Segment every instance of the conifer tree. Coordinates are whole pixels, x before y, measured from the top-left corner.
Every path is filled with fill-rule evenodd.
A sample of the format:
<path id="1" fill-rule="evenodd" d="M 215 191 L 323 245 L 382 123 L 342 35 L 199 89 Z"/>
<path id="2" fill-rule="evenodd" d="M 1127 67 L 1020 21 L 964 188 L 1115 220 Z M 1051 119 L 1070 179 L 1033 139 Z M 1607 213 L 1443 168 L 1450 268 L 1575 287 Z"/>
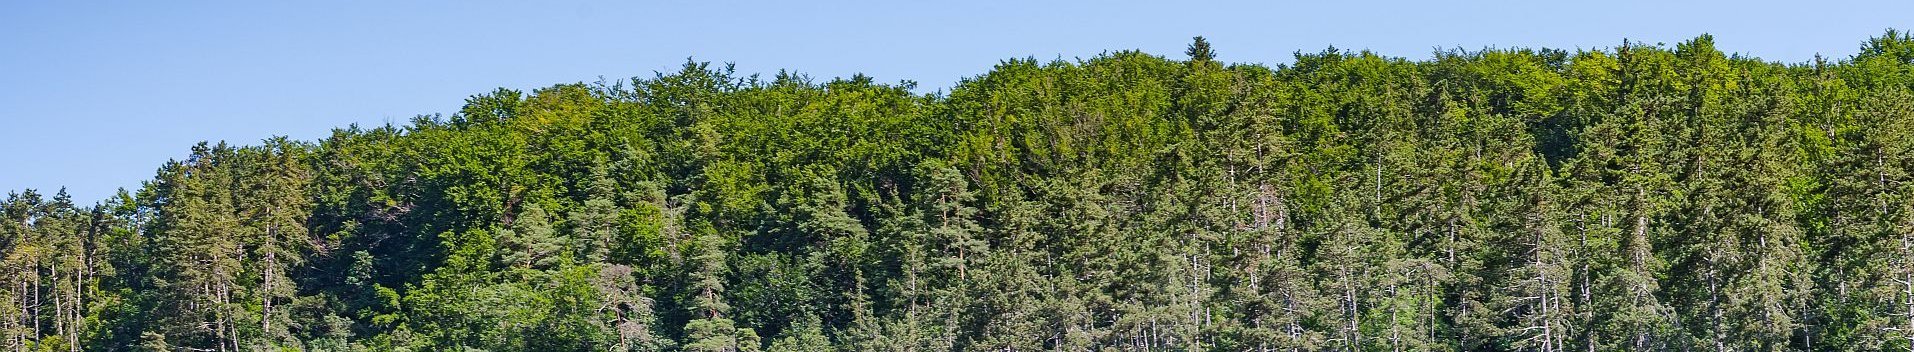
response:
<path id="1" fill-rule="evenodd" d="M 1184 53 L 1189 57 L 1190 61 L 1197 62 L 1206 62 L 1214 59 L 1214 52 L 1205 38 L 1201 36 L 1192 37 L 1192 42 Z"/>
<path id="2" fill-rule="evenodd" d="M 567 218 L 573 229 L 572 238 L 574 242 L 570 247 L 575 253 L 575 257 L 584 262 L 603 262 L 608 260 L 619 236 L 619 209 L 615 199 L 617 195 L 614 182 L 609 176 L 604 162 L 601 160 L 593 167 L 586 198 L 579 209 L 574 209 Z"/>
<path id="3" fill-rule="evenodd" d="M 737 327 L 734 321 L 728 318 L 731 308 L 724 298 L 725 286 L 723 280 L 726 263 L 723 238 L 711 233 L 698 234 L 694 255 L 687 259 L 693 267 L 689 277 L 690 283 L 687 293 L 693 296 L 688 307 L 695 318 L 684 325 L 685 344 L 681 347 L 687 351 L 710 352 L 726 352 L 755 351 L 759 349 L 757 334 L 753 329 Z"/>
<path id="4" fill-rule="evenodd" d="M 569 261 L 570 256 L 565 251 L 566 245 L 550 222 L 548 213 L 540 205 L 533 203 L 525 206 L 523 211 L 515 217 L 508 228 L 498 230 L 497 237 L 503 251 L 500 259 L 505 266 L 518 268 L 551 269 L 556 267 L 562 262 Z"/>
<path id="5" fill-rule="evenodd" d="M 260 347 L 295 345 L 289 330 L 290 317 L 286 309 L 274 307 L 290 303 L 298 290 L 291 274 L 305 259 L 303 254 L 311 252 L 304 246 L 309 243 L 305 219 L 310 217 L 310 202 L 305 189 L 311 181 L 311 173 L 302 162 L 305 147 L 282 137 L 267 140 L 264 146 L 242 150 L 242 160 L 247 163 L 240 178 L 243 184 L 236 201 L 247 229 L 246 245 L 252 253 L 247 256 L 259 262 L 247 275 L 257 277 L 252 292 L 258 302 L 258 330 L 248 343 Z"/>

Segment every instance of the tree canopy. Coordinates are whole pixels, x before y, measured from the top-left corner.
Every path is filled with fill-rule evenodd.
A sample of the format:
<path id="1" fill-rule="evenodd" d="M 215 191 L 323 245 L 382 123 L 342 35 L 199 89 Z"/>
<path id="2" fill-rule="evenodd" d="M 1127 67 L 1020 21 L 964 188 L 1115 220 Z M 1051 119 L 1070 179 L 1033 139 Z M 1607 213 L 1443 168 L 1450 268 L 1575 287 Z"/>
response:
<path id="1" fill-rule="evenodd" d="M 1329 351 L 1914 350 L 1914 36 L 1891 29 L 1848 58 L 1784 64 L 1720 51 L 1708 35 L 1670 46 L 1627 42 L 1612 48 L 1443 50 L 1422 61 L 1329 48 L 1278 66 L 1219 62 L 1207 39 L 1195 37 L 1182 58 L 1122 50 L 1080 60 L 1011 59 L 935 94 L 861 75 L 824 80 L 785 71 L 766 78 L 696 61 L 648 77 L 476 94 L 458 112 L 377 127 L 347 126 L 316 142 L 274 138 L 247 146 L 202 142 L 138 187 L 92 204 L 33 190 L 12 191 L 0 206 L 0 349 L 36 351 L 479 351 Z"/>

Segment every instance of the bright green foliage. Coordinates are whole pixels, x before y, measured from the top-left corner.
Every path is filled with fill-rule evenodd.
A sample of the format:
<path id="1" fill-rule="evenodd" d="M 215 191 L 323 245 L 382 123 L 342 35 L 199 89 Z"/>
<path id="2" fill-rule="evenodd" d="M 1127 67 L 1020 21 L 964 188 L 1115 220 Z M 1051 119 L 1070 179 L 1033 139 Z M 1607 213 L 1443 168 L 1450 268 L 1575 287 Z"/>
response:
<path id="1" fill-rule="evenodd" d="M 309 351 L 1029 351 L 1353 351 L 1914 350 L 1914 36 L 1891 30 L 1848 59 L 1784 65 L 1721 52 L 1707 35 L 1671 46 L 1628 43 L 1605 50 L 1445 50 L 1422 62 L 1330 48 L 1275 66 L 1219 62 L 1212 44 L 1199 36 L 1177 59 L 1124 50 L 1077 61 L 1013 59 L 930 95 L 861 75 L 825 81 L 787 72 L 760 78 L 697 62 L 652 77 L 476 95 L 455 114 L 372 128 L 350 126 L 312 143 L 275 138 L 247 147 L 202 142 L 137 189 L 89 206 L 58 193 L 15 192 L 0 202 L 0 350 Z"/>

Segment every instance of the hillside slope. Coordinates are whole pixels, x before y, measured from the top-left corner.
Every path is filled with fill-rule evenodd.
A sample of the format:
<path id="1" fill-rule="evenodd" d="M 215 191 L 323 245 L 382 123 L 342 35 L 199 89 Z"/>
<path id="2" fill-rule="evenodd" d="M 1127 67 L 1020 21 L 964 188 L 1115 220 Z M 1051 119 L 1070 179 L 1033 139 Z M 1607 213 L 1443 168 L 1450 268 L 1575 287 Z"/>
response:
<path id="1" fill-rule="evenodd" d="M 1891 30 L 1850 59 L 1789 65 L 1723 54 L 1706 36 L 1670 47 L 1628 43 L 1612 49 L 1447 51 L 1421 62 L 1329 49 L 1278 67 L 1213 62 L 1206 43 L 1193 44 L 1186 61 L 1121 51 L 1078 62 L 1013 60 L 934 95 L 860 76 L 819 82 L 800 75 L 748 76 L 696 62 L 657 77 L 477 95 L 454 115 L 421 117 L 404 126 L 342 128 L 321 141 L 268 140 L 251 146 L 201 143 L 136 190 L 88 207 L 60 194 L 14 192 L 0 208 L 0 349 L 55 350 L 931 351 L 954 350 L 1905 350 L 1914 349 L 1914 87 L 1914 37 Z"/>

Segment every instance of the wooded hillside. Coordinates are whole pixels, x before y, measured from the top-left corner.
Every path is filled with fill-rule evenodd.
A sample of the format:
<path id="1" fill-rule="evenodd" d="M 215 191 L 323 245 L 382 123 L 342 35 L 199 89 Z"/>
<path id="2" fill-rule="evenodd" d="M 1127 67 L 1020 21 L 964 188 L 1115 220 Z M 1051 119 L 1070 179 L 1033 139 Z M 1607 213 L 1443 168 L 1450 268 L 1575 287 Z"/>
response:
<path id="1" fill-rule="evenodd" d="M 1596 50 L 1501 49 L 1441 51 L 1417 61 L 1330 48 L 1278 66 L 1221 63 L 1201 38 L 1177 59 L 1124 50 L 1077 61 L 1010 60 L 935 94 L 862 76 L 821 81 L 789 72 L 766 77 L 697 62 L 652 77 L 476 95 L 458 113 L 420 117 L 405 125 L 343 128 L 318 141 L 271 139 L 244 146 L 205 142 L 160 167 L 151 181 L 100 203 L 29 190 L 9 194 L 0 215 L 0 349 L 49 351 L 462 350 L 517 351 L 1339 351 L 1914 350 L 1914 36 L 1889 30 L 1852 57 L 1787 64 L 1722 53 L 1707 35 L 1670 46 L 1632 43 Z"/>

